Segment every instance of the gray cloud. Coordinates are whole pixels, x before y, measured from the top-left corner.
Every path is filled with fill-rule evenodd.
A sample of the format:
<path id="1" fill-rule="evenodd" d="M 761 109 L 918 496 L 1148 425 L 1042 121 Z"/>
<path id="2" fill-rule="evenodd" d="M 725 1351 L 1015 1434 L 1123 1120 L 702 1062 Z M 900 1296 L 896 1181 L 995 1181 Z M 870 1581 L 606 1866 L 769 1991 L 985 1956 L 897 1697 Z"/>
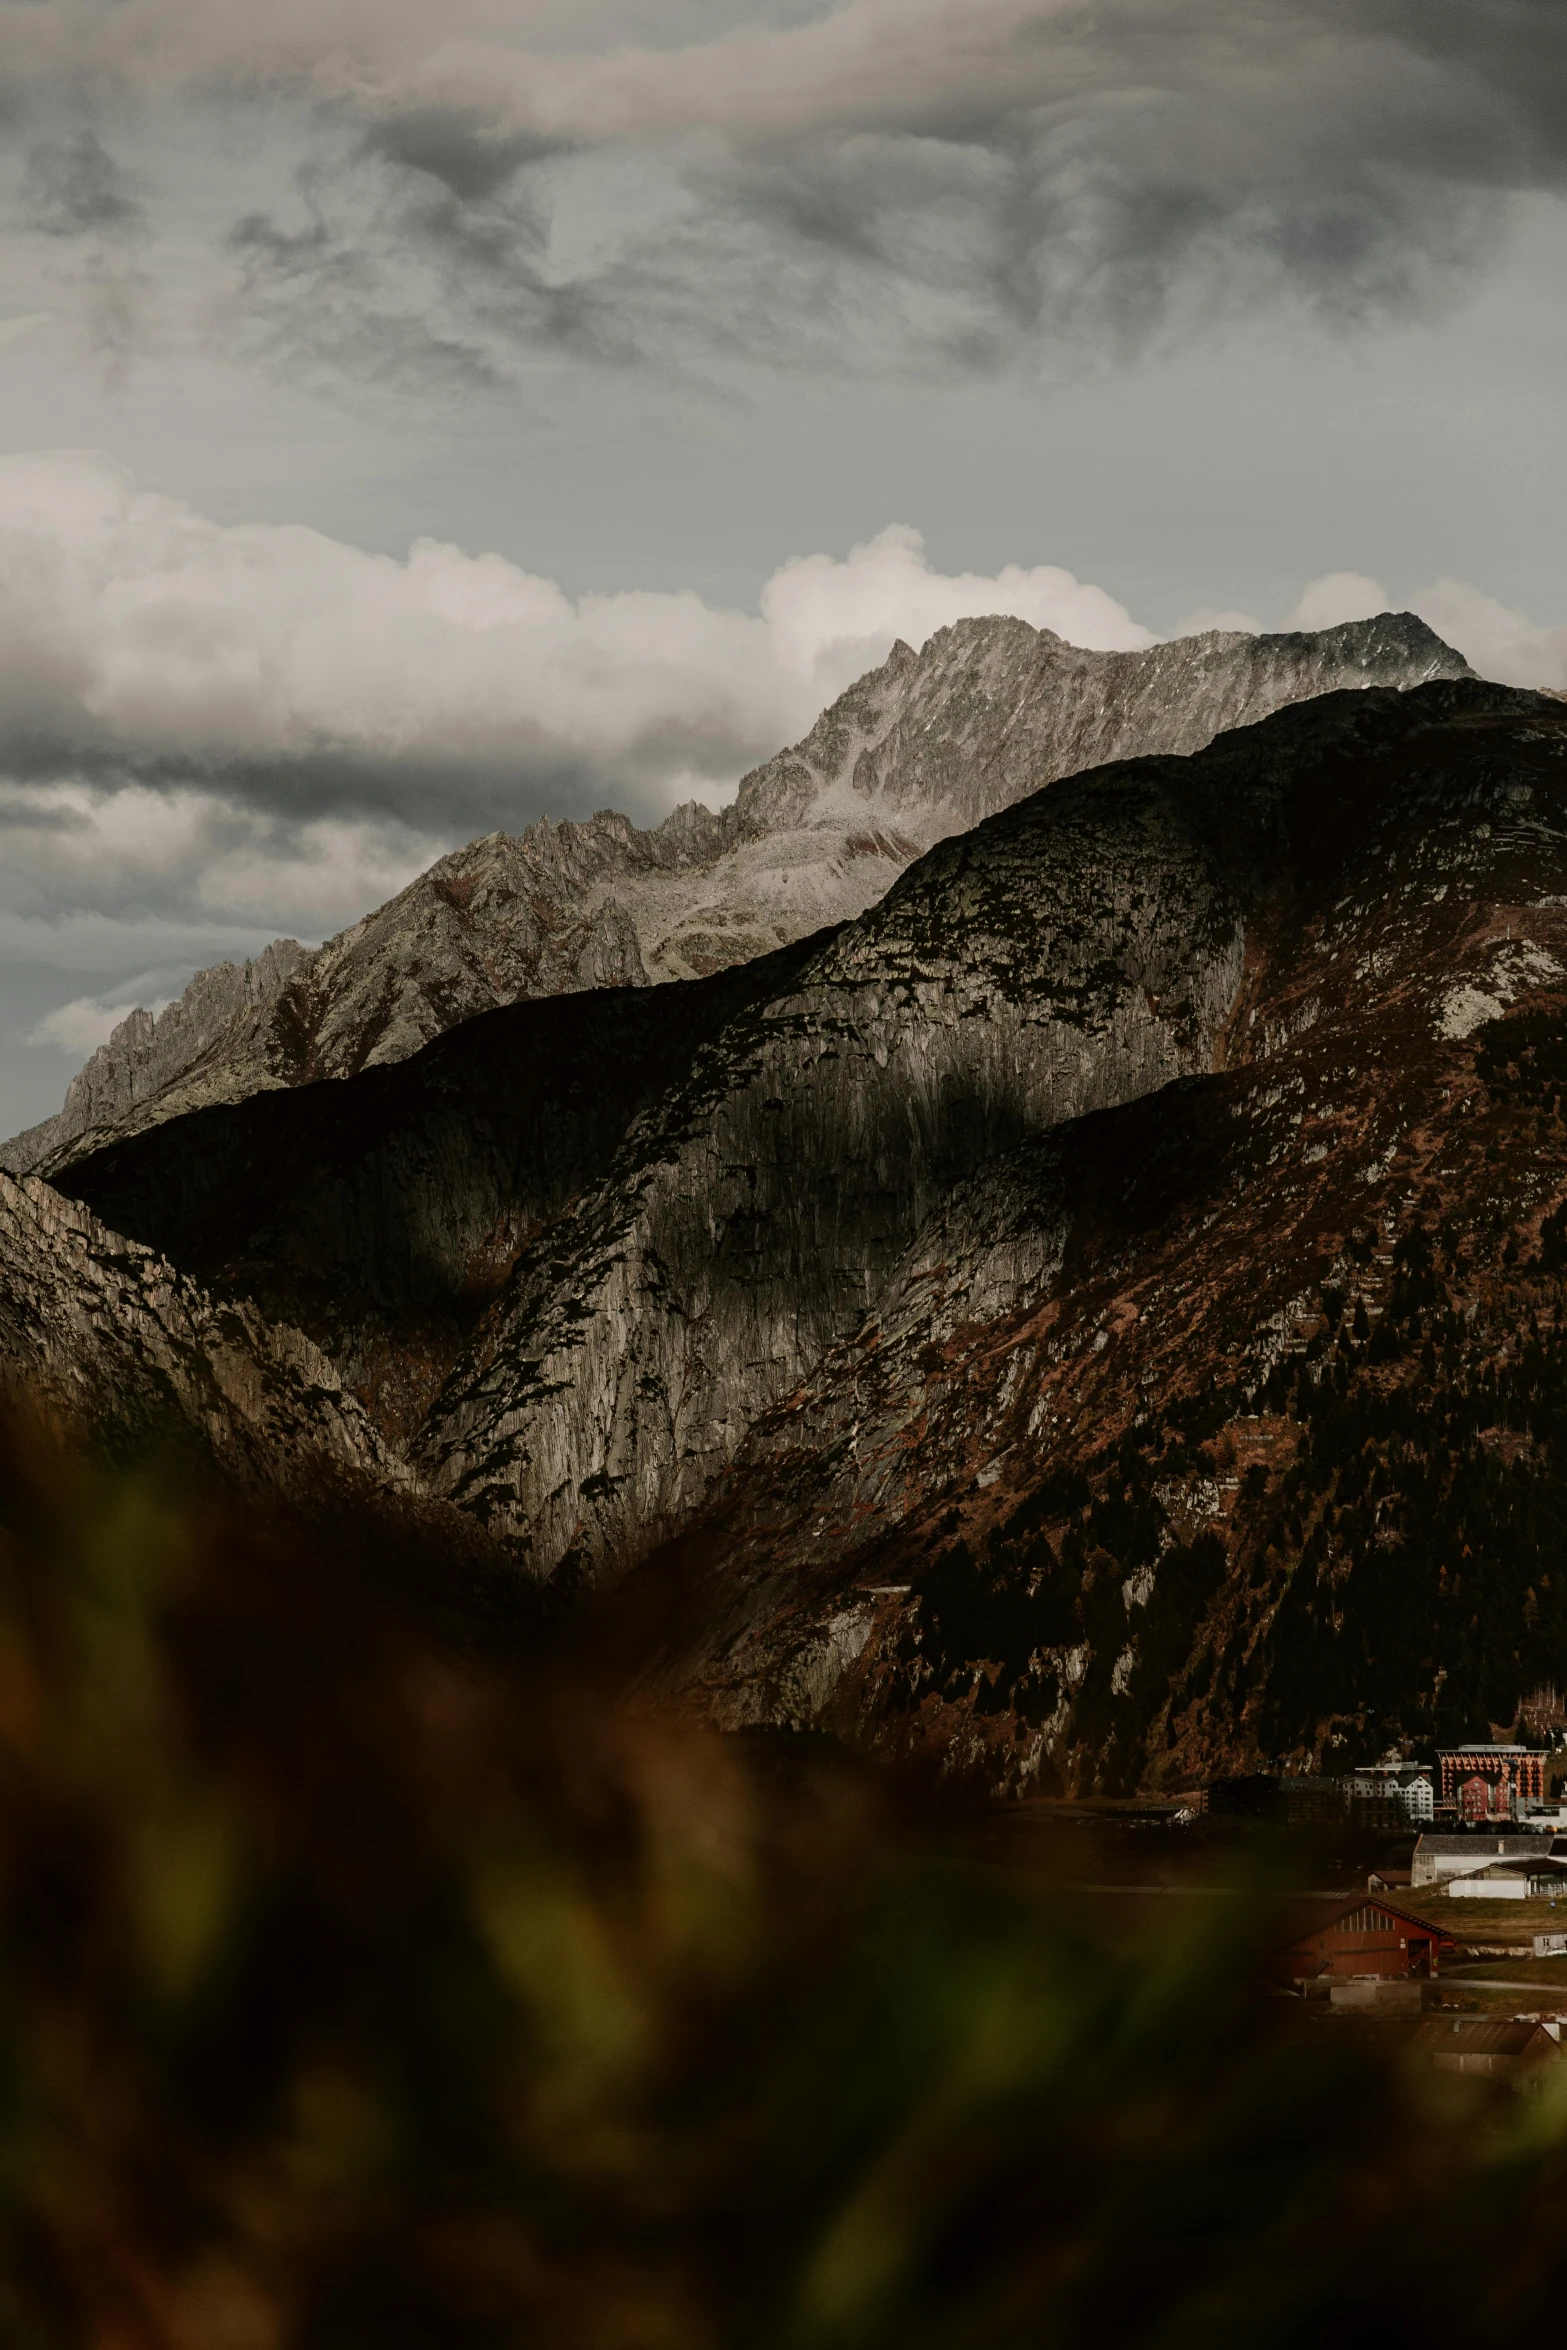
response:
<path id="1" fill-rule="evenodd" d="M 817 369 L 990 372 L 1047 352 L 1136 349 L 1261 304 L 1302 305 L 1335 329 L 1428 312 L 1458 295 L 1504 231 L 1510 193 L 1561 184 L 1567 147 L 1567 23 L 1556 0 L 1181 0 L 1109 0 L 1092 10 L 975 0 L 920 6 L 856 0 L 810 21 L 634 58 L 611 50 L 564 73 L 502 74 L 491 98 L 386 114 L 332 180 L 337 235 L 388 268 L 424 260 L 439 272 L 452 337 L 501 372 L 519 350 L 692 365 L 704 350 Z M 577 200 L 570 159 L 643 146 L 672 197 L 649 223 L 609 209 L 585 265 L 551 237 Z M 380 200 L 365 203 L 364 176 L 383 177 Z"/>
<path id="2" fill-rule="evenodd" d="M 242 340 L 286 370 L 302 357 L 325 376 L 428 392 L 493 389 L 509 380 L 519 355 L 548 352 L 601 364 L 622 364 L 641 355 L 628 320 L 609 289 L 549 270 L 549 208 L 538 183 L 539 168 L 565 152 L 560 143 L 522 134 L 500 135 L 444 111 L 426 111 L 359 128 L 337 114 L 317 121 L 312 151 L 294 172 L 288 208 L 248 211 L 232 227 L 226 241 L 240 268 Z"/>
<path id="3" fill-rule="evenodd" d="M 67 137 L 37 140 L 27 155 L 21 190 L 21 218 L 36 232 L 53 238 L 122 237 L 136 233 L 144 226 L 143 208 L 134 192 L 132 178 L 111 155 L 95 131 L 83 127 Z"/>
<path id="4" fill-rule="evenodd" d="M 21 12 L 0 1 L 0 27 L 34 92 L 68 69 L 161 91 L 222 86 L 293 104 L 310 157 L 287 190 L 233 208 L 223 240 L 256 353 L 346 379 L 435 390 L 497 384 L 542 355 L 699 373 L 724 354 L 817 372 L 975 375 L 1087 351 L 1125 354 L 1261 306 L 1302 308 L 1335 330 L 1428 313 L 1457 297 L 1505 232 L 1509 197 L 1562 186 L 1567 172 L 1567 12 L 1558 0 L 935 0 L 840 0 L 839 6 L 676 0 L 640 7 L 522 1 L 502 19 L 481 0 L 244 9 L 225 0 L 126 0 L 110 13 L 49 0 Z M 32 219 L 50 235 L 131 218 L 132 195 L 100 143 L 87 138 L 36 149 Z M 221 220 L 224 162 L 213 154 L 211 211 Z"/>
<path id="5" fill-rule="evenodd" d="M 238 266 L 237 300 L 227 338 L 231 346 L 289 376 L 359 387 L 440 394 L 495 388 L 506 377 L 476 340 L 442 330 L 431 320 L 429 303 L 411 303 L 394 287 L 396 247 L 380 236 L 351 235 L 329 218 L 307 180 L 300 189 L 309 217 L 305 228 L 287 229 L 268 211 L 243 214 L 228 234 L 227 247 Z"/>
<path id="6" fill-rule="evenodd" d="M 520 133 L 502 134 L 479 125 L 448 108 L 413 109 L 371 126 L 362 135 L 359 152 L 440 184 L 457 203 L 468 207 L 494 202 L 514 181 L 525 166 L 566 152 L 567 142 Z"/>

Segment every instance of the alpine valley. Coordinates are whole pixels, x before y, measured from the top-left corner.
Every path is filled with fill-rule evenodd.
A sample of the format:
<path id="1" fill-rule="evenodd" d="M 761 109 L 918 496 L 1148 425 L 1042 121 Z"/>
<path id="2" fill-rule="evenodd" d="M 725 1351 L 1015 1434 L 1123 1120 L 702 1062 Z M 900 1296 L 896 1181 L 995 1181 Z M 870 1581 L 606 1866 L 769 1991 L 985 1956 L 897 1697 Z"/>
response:
<path id="1" fill-rule="evenodd" d="M 59 1117 L 8 1146 L 0 1182 L 0 1344 L 11 1379 L 87 1440 L 124 1456 L 176 1439 L 247 1491 L 358 1496 L 459 1566 L 635 1631 L 639 1686 L 728 1726 L 811 1726 L 999 1792 L 1150 1787 L 1511 1721 L 1523 1696 L 1567 1672 L 1567 1125 L 1567 702 L 1483 683 L 1416 619 L 1388 616 L 1314 637 L 1206 636 L 1120 656 L 1081 653 L 1014 620 L 966 622 L 894 654 L 715 814 L 687 807 L 650 835 L 611 815 L 473 843 L 338 940 L 207 974 L 157 1021 L 138 1013 L 78 1079 Z"/>

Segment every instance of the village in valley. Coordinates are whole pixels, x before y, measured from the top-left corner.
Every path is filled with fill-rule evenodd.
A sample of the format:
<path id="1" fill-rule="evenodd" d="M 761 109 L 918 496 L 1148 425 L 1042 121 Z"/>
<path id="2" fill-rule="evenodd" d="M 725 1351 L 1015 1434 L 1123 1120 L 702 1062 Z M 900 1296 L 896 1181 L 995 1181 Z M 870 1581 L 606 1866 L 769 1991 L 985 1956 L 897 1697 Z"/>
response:
<path id="1" fill-rule="evenodd" d="M 1341 1773 L 1262 1772 L 1215 1780 L 1166 1803 L 1063 1803 L 1020 1807 L 1085 1893 L 1125 1900 L 1144 1916 L 1146 1895 L 1167 1903 L 1285 1875 L 1293 1890 L 1269 1893 L 1261 1963 L 1268 1990 L 1309 2030 L 1358 2028 L 1408 2041 L 1412 2054 L 1438 2068 L 1521 2088 L 1542 2086 L 1561 2064 L 1567 2015 L 1567 1714 L 1555 1703 L 1519 1724 L 1521 1738 L 1491 1737 L 1437 1750 L 1433 1762 L 1397 1755 Z"/>
<path id="2" fill-rule="evenodd" d="M 1438 1750 L 1435 1765 L 1393 1759 L 1334 1778 L 1281 1776 L 1273 1782 L 1220 1782 L 1207 1792 L 1209 1806 L 1273 1804 L 1287 1823 L 1341 1828 L 1387 1838 L 1387 1849 L 1357 1887 L 1302 1902 L 1268 1964 L 1276 1986 L 1334 2016 L 1408 2019 L 1418 2051 L 1442 2069 L 1528 2084 L 1559 2064 L 1567 2001 L 1567 1788 L 1559 1783 L 1567 1758 L 1567 1731 L 1555 1731 L 1551 1747 L 1490 1740 Z"/>

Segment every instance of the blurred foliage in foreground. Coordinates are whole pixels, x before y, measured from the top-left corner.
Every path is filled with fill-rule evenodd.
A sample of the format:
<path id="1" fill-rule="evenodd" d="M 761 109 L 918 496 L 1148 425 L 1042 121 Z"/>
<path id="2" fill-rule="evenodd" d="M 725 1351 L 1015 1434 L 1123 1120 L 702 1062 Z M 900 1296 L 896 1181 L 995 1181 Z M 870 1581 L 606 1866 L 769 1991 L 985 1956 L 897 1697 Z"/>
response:
<path id="1" fill-rule="evenodd" d="M 1506 2346 L 1552 2323 L 1567 2282 L 1567 2108 L 1554 2097 L 1481 2094 L 1254 1989 L 1264 1896 L 1150 1903 L 1152 1924 L 1112 1932 L 1063 1888 L 962 1855 L 954 1825 L 916 1834 L 898 1798 L 850 1772 L 781 1779 L 720 1742 L 618 1708 L 563 1651 L 527 1664 L 476 1662 L 436 1637 L 369 1538 L 320 1539 L 67 1460 L 11 1429 L 0 1478 L 0 2340 L 24 2350 L 488 2350 L 492 2344 L 567 2350 L 952 2350 L 980 2346 L 1401 2341 L 1425 2323 Z"/>

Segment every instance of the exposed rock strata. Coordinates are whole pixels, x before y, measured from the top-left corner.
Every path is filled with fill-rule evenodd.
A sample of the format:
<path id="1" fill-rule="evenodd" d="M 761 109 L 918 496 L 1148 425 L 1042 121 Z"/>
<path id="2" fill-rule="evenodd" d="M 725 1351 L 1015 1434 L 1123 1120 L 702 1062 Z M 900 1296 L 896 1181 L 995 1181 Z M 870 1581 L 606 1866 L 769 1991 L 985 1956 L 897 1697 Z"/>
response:
<path id="1" fill-rule="evenodd" d="M 137 1014 L 81 1074 L 61 1115 L 7 1145 L 0 1164 L 52 1174 L 99 1145 L 195 1107 L 393 1062 L 483 1010 L 534 996 L 710 974 L 865 911 L 927 847 L 1059 778 L 1119 757 L 1194 751 L 1216 735 L 1294 701 L 1342 687 L 1398 686 L 1469 674 L 1463 661 L 1411 615 L 1389 615 L 1313 635 L 1208 634 L 1125 655 L 1085 652 L 1015 619 L 967 620 L 936 633 L 918 656 L 906 645 L 839 699 L 802 742 L 748 776 L 721 815 L 692 802 L 650 833 L 609 812 L 581 824 L 539 822 L 518 838 L 498 833 L 446 857 L 396 898 L 308 958 L 284 941 L 256 966 L 204 974 L 149 1032 Z M 216 1020 L 224 989 L 238 985 L 245 999 Z"/>

